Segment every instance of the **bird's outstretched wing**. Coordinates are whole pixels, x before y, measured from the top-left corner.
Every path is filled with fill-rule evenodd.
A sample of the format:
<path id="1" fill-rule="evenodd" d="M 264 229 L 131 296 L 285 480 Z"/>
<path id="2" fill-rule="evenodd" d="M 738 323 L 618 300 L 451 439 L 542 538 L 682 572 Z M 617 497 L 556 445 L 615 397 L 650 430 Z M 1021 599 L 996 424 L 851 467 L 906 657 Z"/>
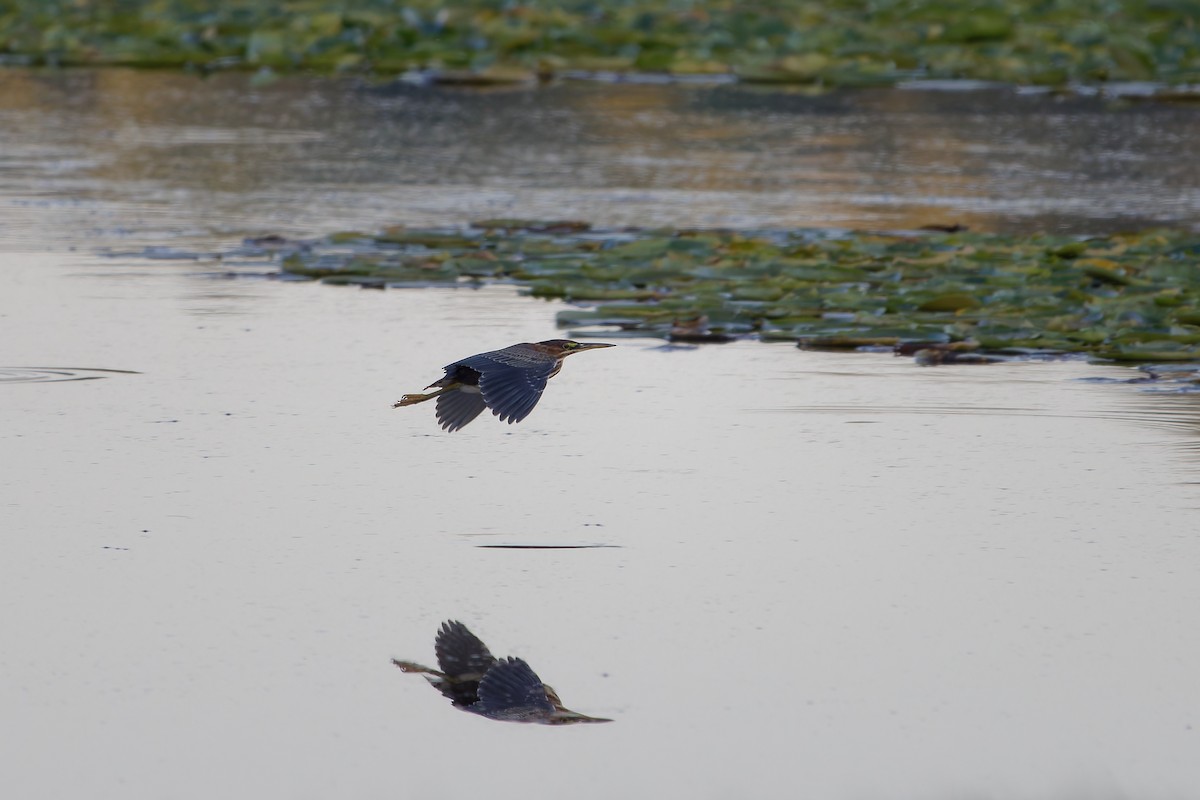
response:
<path id="1" fill-rule="evenodd" d="M 435 650 L 439 666 L 443 672 L 452 677 L 458 679 L 473 677 L 478 680 L 496 663 L 496 659 L 481 640 L 477 637 L 462 623 L 456 620 L 448 620 L 442 624 L 435 641 Z"/>
<path id="2" fill-rule="evenodd" d="M 437 421 L 443 429 L 452 432 L 462 428 L 478 416 L 487 406 L 483 395 L 478 391 L 469 391 L 460 390 L 448 392 L 437 397 L 436 412 Z"/>
<path id="3" fill-rule="evenodd" d="M 469 710 L 489 717 L 519 721 L 523 718 L 554 712 L 554 707 L 548 699 L 540 679 L 523 659 L 508 657 L 498 661 L 485 675 L 479 686 L 479 701 Z"/>
<path id="4" fill-rule="evenodd" d="M 483 399 L 494 415 L 511 424 L 523 420 L 533 409 L 539 401 L 549 379 L 555 372 L 558 366 L 558 360 L 533 351 L 527 351 L 515 346 L 502 350 L 479 354 L 457 362 L 457 366 L 473 369 L 480 374 L 479 385 Z"/>
<path id="5" fill-rule="evenodd" d="M 477 702 L 479 682 L 496 661 L 485 645 L 460 622 L 451 620 L 444 622 L 436 637 L 435 650 L 441 672 L 434 675 L 426 672 L 426 677 L 433 686 L 456 706 L 462 708 L 469 708 Z"/>

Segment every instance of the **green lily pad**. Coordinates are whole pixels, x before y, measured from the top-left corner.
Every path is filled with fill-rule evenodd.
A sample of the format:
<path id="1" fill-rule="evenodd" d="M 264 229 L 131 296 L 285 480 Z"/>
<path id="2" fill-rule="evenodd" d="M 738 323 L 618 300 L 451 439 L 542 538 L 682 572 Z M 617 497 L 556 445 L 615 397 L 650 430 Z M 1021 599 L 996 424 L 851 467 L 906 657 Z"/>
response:
<path id="1" fill-rule="evenodd" d="M 850 347 L 916 340 L 973 340 L 984 350 L 1023 348 L 1104 354 L 1127 359 L 1155 358 L 1163 352 L 1189 354 L 1200 342 L 1200 249 L 1187 234 L 1157 231 L 1078 241 L 1048 236 L 1018 237 L 963 233 L 814 235 L 803 231 L 749 233 L 627 230 L 608 233 L 573 223 L 533 230 L 531 224 L 493 220 L 468 235 L 449 229 L 390 229 L 374 236 L 346 231 L 321 239 L 252 238 L 230 258 L 248 264 L 259 258 L 277 264 L 282 276 L 356 285 L 456 285 L 463 281 L 496 280 L 519 284 L 530 296 L 596 304 L 595 308 L 562 310 L 558 324 L 611 324 L 628 333 L 660 338 L 673 330 L 724 336 L 754 334 L 765 340 L 787 340 Z"/>
<path id="2" fill-rule="evenodd" d="M 1171 346 L 1170 344 L 1148 343 L 1144 346 L 1129 345 L 1120 347 L 1107 348 L 1096 351 L 1095 355 L 1100 358 L 1117 361 L 1128 362 L 1175 362 L 1192 361 L 1200 359 L 1200 348 L 1183 346 Z"/>
<path id="3" fill-rule="evenodd" d="M 901 341 L 898 337 L 874 336 L 802 336 L 797 337 L 798 346 L 807 349 L 856 349 L 864 347 L 892 347 Z"/>
<path id="4" fill-rule="evenodd" d="M 476 240 L 458 234 L 439 231 L 435 231 L 395 228 L 386 231 L 374 237 L 375 241 L 381 244 L 419 245 L 432 248 L 452 248 L 477 246 Z"/>
<path id="5" fill-rule="evenodd" d="M 956 312 L 976 308 L 982 305 L 978 298 L 967 294 L 959 293 L 949 293 L 937 296 L 921 303 L 916 307 L 921 311 L 944 312 Z"/>

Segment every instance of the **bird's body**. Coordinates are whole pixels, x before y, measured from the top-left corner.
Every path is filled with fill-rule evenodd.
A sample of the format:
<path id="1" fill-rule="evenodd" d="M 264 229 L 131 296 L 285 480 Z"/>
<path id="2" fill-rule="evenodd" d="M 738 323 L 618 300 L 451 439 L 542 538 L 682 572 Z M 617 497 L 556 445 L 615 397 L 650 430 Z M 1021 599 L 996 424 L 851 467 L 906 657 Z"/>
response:
<path id="1" fill-rule="evenodd" d="M 568 340 L 549 340 L 537 343 L 521 343 L 499 350 L 473 355 L 443 367 L 446 375 L 425 388 L 438 387 L 436 391 L 425 394 L 405 394 L 393 407 L 412 405 L 437 397 L 437 419 L 442 428 L 452 432 L 462 428 L 487 408 L 502 421 L 513 423 L 523 420 L 536 406 L 549 379 L 559 372 L 567 355 L 591 349 L 614 346 L 606 343 L 581 343 Z"/>
<path id="2" fill-rule="evenodd" d="M 445 621 L 438 633 L 435 646 L 440 671 L 416 663 L 393 659 L 393 664 L 405 672 L 421 674 L 457 708 L 495 720 L 559 725 L 586 722 L 608 722 L 612 720 L 587 716 L 565 708 L 554 690 L 542 682 L 525 661 L 514 657 L 496 659 L 484 644 L 459 621 Z"/>

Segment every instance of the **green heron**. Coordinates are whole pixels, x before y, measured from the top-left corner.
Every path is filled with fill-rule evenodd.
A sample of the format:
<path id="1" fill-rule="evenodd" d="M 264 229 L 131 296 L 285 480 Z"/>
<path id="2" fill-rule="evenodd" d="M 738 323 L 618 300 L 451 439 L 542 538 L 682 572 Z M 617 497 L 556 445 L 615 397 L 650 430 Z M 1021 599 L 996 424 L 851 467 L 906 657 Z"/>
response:
<path id="1" fill-rule="evenodd" d="M 440 671 L 414 663 L 393 659 L 393 664 L 405 672 L 421 674 L 457 708 L 495 720 L 553 725 L 608 722 L 613 720 L 588 716 L 565 708 L 554 690 L 542 682 L 525 661 L 514 657 L 495 659 L 483 642 L 457 620 L 443 622 L 436 639 L 435 648 Z"/>
<path id="2" fill-rule="evenodd" d="M 446 375 L 425 388 L 439 387 L 436 391 L 425 394 L 405 394 L 393 407 L 409 406 L 437 397 L 437 419 L 443 430 L 454 431 L 466 426 L 487 407 L 502 421 L 513 423 L 523 420 L 537 404 L 549 379 L 559 372 L 566 357 L 571 354 L 615 345 L 603 343 L 582 343 L 568 340 L 556 339 L 535 343 L 521 343 L 499 350 L 474 355 L 443 367 Z"/>

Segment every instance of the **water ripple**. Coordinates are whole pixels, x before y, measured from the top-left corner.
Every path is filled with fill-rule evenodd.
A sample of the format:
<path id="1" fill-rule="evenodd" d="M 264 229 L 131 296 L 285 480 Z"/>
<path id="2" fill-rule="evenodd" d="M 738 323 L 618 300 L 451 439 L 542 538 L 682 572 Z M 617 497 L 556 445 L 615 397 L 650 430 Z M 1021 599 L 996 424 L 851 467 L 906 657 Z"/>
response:
<path id="1" fill-rule="evenodd" d="M 1013 406 L 941 405 L 913 406 L 891 406 L 856 404 L 812 404 L 759 410 L 850 415 L 868 417 L 901 415 L 1030 417 L 1068 419 L 1089 419 L 1131 422 L 1195 435 L 1200 432 L 1200 410 L 1191 402 L 1169 402 L 1178 398 L 1184 401 L 1192 399 L 1163 394 L 1159 397 L 1164 401 L 1151 407 L 1140 406 L 1135 400 L 1111 408 L 1097 408 L 1069 411 L 1056 409 Z"/>

